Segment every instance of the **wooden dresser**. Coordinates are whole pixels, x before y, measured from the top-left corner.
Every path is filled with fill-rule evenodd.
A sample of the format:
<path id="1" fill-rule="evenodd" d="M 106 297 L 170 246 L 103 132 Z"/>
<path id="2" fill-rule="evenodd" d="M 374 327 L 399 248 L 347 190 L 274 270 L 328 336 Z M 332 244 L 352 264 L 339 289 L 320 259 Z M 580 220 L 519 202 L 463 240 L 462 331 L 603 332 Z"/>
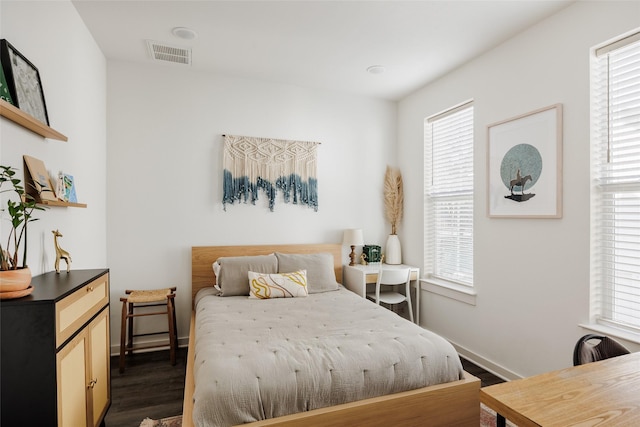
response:
<path id="1" fill-rule="evenodd" d="M 0 301 L 0 344 L 1 348 L 0 365 L 1 398 L 0 426 L 42 426 L 77 427 L 101 425 L 111 402 L 110 384 L 109 279 L 109 269 L 94 269 L 57 273 L 51 272 L 33 278 L 32 283 L 34 290 L 31 295 L 22 298 Z"/>

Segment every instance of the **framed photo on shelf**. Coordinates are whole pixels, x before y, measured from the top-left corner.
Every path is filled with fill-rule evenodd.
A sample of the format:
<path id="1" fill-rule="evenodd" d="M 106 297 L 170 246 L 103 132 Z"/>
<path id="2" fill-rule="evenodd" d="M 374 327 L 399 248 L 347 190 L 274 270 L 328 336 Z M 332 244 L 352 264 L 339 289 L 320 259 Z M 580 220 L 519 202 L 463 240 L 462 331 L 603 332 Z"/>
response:
<path id="1" fill-rule="evenodd" d="M 45 201 L 56 201 L 57 199 L 54 188 L 48 172 L 45 167 L 44 163 L 40 160 L 24 154 L 23 158 L 26 166 L 25 171 L 25 181 L 25 191 L 40 200 Z"/>
<path id="2" fill-rule="evenodd" d="M 57 178 L 56 194 L 58 199 L 64 202 L 74 203 L 78 203 L 76 192 L 76 186 L 74 178 L 72 175 L 60 171 Z"/>
<path id="3" fill-rule="evenodd" d="M 58 193 L 58 197 L 62 199 L 63 201 L 73 203 L 77 203 L 76 187 L 73 175 L 63 173 L 61 172 L 59 176 L 60 184 L 61 188 L 61 192 Z"/>
<path id="4" fill-rule="evenodd" d="M 38 69 L 25 57 L 9 43 L 5 38 L 0 41 L 0 60 L 6 81 L 13 104 L 21 110 L 27 113 L 48 126 L 49 122 L 43 90 Z"/>
<path id="5" fill-rule="evenodd" d="M 487 129 L 487 188 L 487 204 L 488 216 L 494 218 L 562 218 L 562 104 L 555 104 L 522 115 L 489 125 Z"/>

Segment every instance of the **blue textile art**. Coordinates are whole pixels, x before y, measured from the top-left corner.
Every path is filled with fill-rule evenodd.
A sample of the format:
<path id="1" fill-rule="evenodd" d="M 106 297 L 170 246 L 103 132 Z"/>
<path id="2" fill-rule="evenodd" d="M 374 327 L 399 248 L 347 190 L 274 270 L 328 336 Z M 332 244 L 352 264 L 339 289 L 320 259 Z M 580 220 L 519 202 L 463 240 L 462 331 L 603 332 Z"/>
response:
<path id="1" fill-rule="evenodd" d="M 226 211 L 226 205 L 238 201 L 255 203 L 261 190 L 267 197 L 270 211 L 274 210 L 277 194 L 281 191 L 285 203 L 302 204 L 318 211 L 317 157 L 317 142 L 293 141 L 229 135 L 225 135 L 223 185 L 223 206 Z"/>

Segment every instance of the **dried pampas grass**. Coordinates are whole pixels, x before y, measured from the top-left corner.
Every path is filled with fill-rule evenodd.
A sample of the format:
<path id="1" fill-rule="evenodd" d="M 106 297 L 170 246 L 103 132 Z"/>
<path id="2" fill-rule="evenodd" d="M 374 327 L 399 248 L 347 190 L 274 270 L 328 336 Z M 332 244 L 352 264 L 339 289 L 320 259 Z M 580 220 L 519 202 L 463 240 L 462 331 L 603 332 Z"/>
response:
<path id="1" fill-rule="evenodd" d="M 384 187 L 384 202 L 386 219 L 391 223 L 391 234 L 395 236 L 397 230 L 397 226 L 403 214 L 403 184 L 401 174 L 398 169 L 387 166 L 385 174 Z"/>

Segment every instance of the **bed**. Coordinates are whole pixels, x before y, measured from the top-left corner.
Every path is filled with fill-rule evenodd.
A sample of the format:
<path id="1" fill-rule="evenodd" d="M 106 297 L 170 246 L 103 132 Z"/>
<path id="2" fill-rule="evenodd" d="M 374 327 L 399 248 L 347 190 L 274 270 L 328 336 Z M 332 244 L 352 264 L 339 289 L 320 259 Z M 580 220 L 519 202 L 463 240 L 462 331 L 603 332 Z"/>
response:
<path id="1" fill-rule="evenodd" d="M 327 399 L 329 406 L 315 408 L 313 404 L 299 402 L 285 394 L 270 400 L 262 395 L 263 391 L 248 393 L 247 408 L 236 405 L 238 412 L 251 412 L 249 407 L 259 400 L 263 414 L 239 417 L 243 421 L 231 423 L 252 426 L 285 426 L 289 427 L 366 425 L 371 426 L 478 426 L 480 410 L 479 397 L 480 380 L 458 368 L 460 372 L 455 379 L 442 383 L 399 391 L 392 384 L 390 394 L 369 397 L 366 391 L 350 390 L 351 396 L 355 395 L 357 400 L 338 404 L 335 389 Z M 247 296 L 205 297 L 216 280 L 212 265 L 219 257 L 258 256 L 277 253 L 284 257 L 288 254 L 331 254 L 335 278 L 340 282 L 342 277 L 342 249 L 340 245 L 318 244 L 314 245 L 209 246 L 192 247 L 192 299 L 198 302 L 198 324 L 194 310 L 191 320 L 183 414 L 183 427 L 208 425 L 202 422 L 203 412 L 211 411 L 212 405 L 201 403 L 204 389 L 211 383 L 200 378 L 199 392 L 196 392 L 196 375 L 210 377 L 204 366 L 212 361 L 221 366 L 237 365 L 239 360 L 223 359 L 225 352 L 219 347 L 212 353 L 202 337 L 210 333 L 198 332 L 200 343 L 196 343 L 196 330 L 202 331 L 205 323 L 215 324 L 221 330 L 231 329 L 223 324 L 237 311 L 238 304 L 263 304 L 261 308 L 273 304 L 277 311 L 291 312 L 293 316 L 310 317 L 309 322 L 319 322 L 315 317 L 296 314 L 295 310 L 308 313 L 324 311 L 310 309 L 318 304 L 332 305 L 332 314 L 339 311 L 340 304 L 354 307 L 353 321 L 362 329 L 362 315 L 368 315 L 366 310 L 375 310 L 374 315 L 396 315 L 364 300 L 342 287 L 336 291 L 317 293 L 304 298 L 297 298 L 293 306 L 283 300 L 249 301 Z M 285 415 L 278 414 L 279 408 L 274 409 L 273 401 L 283 402 L 288 400 L 307 409 Z M 431 339 L 431 333 L 401 319 L 405 326 L 395 324 L 389 328 L 413 327 L 413 335 L 424 335 Z M 292 357 L 287 353 L 286 357 L 273 363 L 289 365 L 299 357 Z M 354 382 L 343 380 L 342 386 L 334 387 L 340 394 Z M 272 316 L 268 320 L 257 318 L 256 323 L 278 323 Z M 239 333 L 243 339 L 261 341 L 247 333 Z M 346 340 L 331 343 L 331 349 L 345 345 Z M 311 360 L 296 367 L 302 369 L 317 362 Z M 297 342 L 294 334 L 287 334 L 287 341 Z M 230 409 L 226 408 L 219 408 L 220 413 Z M 375 353 L 385 353 L 381 348 Z M 302 330 L 309 325 L 301 324 Z M 271 346 L 278 341 L 270 340 Z M 194 395 L 198 403 L 194 406 Z"/>

